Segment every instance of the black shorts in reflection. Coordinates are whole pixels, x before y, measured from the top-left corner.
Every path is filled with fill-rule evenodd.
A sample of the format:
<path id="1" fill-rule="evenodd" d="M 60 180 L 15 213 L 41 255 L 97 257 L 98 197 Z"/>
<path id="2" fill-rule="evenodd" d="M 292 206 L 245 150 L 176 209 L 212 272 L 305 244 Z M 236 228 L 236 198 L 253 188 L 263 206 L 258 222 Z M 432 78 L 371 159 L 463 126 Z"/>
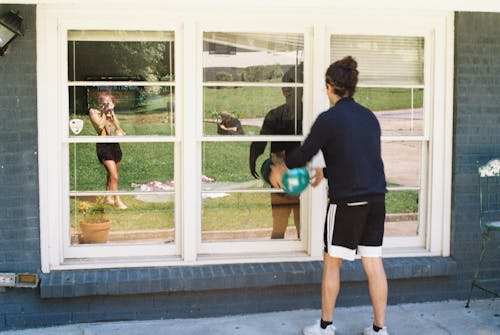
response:
<path id="1" fill-rule="evenodd" d="M 96 148 L 97 156 L 100 162 L 102 163 L 106 160 L 112 160 L 116 162 L 120 162 L 122 158 L 122 152 L 119 143 L 96 143 Z"/>

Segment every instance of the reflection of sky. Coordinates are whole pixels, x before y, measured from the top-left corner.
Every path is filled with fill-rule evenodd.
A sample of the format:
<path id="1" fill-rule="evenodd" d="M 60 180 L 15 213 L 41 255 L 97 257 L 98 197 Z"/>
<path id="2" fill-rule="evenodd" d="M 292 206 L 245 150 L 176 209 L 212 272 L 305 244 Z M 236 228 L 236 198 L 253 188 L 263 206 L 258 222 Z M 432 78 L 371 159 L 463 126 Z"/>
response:
<path id="1" fill-rule="evenodd" d="M 209 52 L 203 52 L 203 67 L 209 68 L 210 67 L 240 67 L 242 68 L 250 66 L 265 65 L 295 65 L 297 60 L 297 52 L 275 52 L 273 53 L 261 51 L 259 52 L 238 52 L 234 55 L 209 54 Z"/>

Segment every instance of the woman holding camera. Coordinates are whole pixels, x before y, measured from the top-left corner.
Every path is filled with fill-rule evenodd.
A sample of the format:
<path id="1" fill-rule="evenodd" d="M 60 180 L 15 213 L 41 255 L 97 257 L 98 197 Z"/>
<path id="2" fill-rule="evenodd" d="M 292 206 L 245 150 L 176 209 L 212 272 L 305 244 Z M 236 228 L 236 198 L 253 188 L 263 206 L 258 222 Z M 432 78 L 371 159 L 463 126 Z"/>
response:
<path id="1" fill-rule="evenodd" d="M 126 134 L 121 128 L 114 111 L 115 104 L 115 100 L 110 91 L 100 91 L 97 97 L 98 109 L 90 108 L 89 113 L 90 119 L 99 136 L 119 136 Z M 105 168 L 107 173 L 107 179 L 106 190 L 111 191 L 118 191 L 119 178 L 118 173 L 122 156 L 122 152 L 119 143 L 96 143 L 96 150 L 98 159 Z M 126 209 L 127 207 L 121 200 L 119 195 L 115 195 L 113 200 L 113 196 L 105 196 L 106 203 L 121 209 Z"/>

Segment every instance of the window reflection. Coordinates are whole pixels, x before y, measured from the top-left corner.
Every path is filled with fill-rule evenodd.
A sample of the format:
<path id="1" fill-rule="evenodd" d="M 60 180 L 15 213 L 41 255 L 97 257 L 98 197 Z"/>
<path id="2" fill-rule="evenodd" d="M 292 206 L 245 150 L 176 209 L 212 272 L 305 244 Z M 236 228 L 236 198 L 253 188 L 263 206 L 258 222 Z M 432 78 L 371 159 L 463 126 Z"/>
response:
<path id="1" fill-rule="evenodd" d="M 204 37 L 203 67 L 204 79 L 204 105 L 205 135 L 213 135 L 207 128 L 207 123 L 213 122 L 220 124 L 224 113 L 228 113 L 240 122 L 243 129 L 238 135 L 302 135 L 303 60 L 304 48 L 302 34 L 229 33 L 213 32 L 205 32 Z M 272 119 L 280 120 L 281 127 L 269 126 L 278 122 Z"/>
<path id="2" fill-rule="evenodd" d="M 279 82 L 289 66 L 295 66 L 303 61 L 304 44 L 302 34 L 274 34 L 252 33 L 238 33 L 204 32 L 203 60 L 204 81 L 235 82 Z"/>
<path id="3" fill-rule="evenodd" d="M 175 243 L 174 142 L 148 142 L 148 136 L 175 136 L 175 52 L 174 33 L 161 31 L 79 30 L 70 30 L 68 34 L 68 50 L 69 136 L 74 137 L 70 140 L 68 153 L 69 157 L 70 243 L 74 245 L 100 243 L 115 244 Z M 104 231 L 107 224 L 106 233 L 95 239 L 90 237 L 93 231 Z M 100 136 L 92 143 L 88 143 L 84 136 Z M 144 143 L 135 142 L 134 136 L 143 136 Z"/>
<path id="4" fill-rule="evenodd" d="M 101 92 L 109 91 L 113 95 L 115 102 L 115 113 L 120 122 L 121 126 L 127 135 L 150 135 L 175 136 L 175 88 L 172 86 L 144 86 L 136 85 L 128 86 L 103 84 L 102 86 L 81 86 L 69 87 L 70 106 L 69 110 L 70 128 L 70 136 L 96 136 L 95 130 L 90 121 L 88 111 L 93 108 L 98 109 L 97 95 Z M 82 122 L 82 128 L 79 132 L 75 132 L 71 127 L 71 122 L 78 119 Z"/>
<path id="5" fill-rule="evenodd" d="M 139 31 L 124 31 L 88 30 L 86 31 L 68 31 L 68 77 L 70 81 L 80 81 L 89 80 L 89 77 L 108 77 L 100 80 L 131 81 L 174 81 L 174 49 L 173 32 Z"/>
<path id="6" fill-rule="evenodd" d="M 386 194 L 386 209 L 385 232 L 385 236 L 414 236 L 418 235 L 419 223 L 419 190 L 399 190 L 401 191 L 391 190 Z"/>
<path id="7" fill-rule="evenodd" d="M 92 212 L 105 196 L 78 196 L 70 197 L 70 238 L 71 244 L 89 244 L 93 243 L 108 244 L 131 244 L 154 243 L 172 243 L 175 239 L 174 208 L 173 194 L 151 195 L 142 194 L 133 196 L 122 196 L 123 200 L 128 206 L 127 210 L 121 210 L 104 203 L 102 215 Z"/>
<path id="8" fill-rule="evenodd" d="M 296 240 L 300 231 L 300 219 L 299 215 L 300 205 L 299 201 L 289 201 L 284 194 L 272 194 L 272 196 L 280 198 L 281 202 L 280 212 L 274 212 L 269 201 L 269 193 L 213 193 L 203 192 L 202 240 L 205 242 L 228 241 L 268 240 L 272 238 L 277 238 L 289 240 Z M 275 215 L 279 215 L 279 226 L 274 223 Z"/>
<path id="9" fill-rule="evenodd" d="M 174 176 L 174 147 L 173 143 L 120 143 L 122 154 L 121 167 L 119 175 L 119 190 L 124 191 L 141 190 L 136 188 L 156 181 L 167 184 L 173 180 Z M 97 156 L 95 143 L 74 143 L 70 145 L 69 155 L 70 169 L 70 191 L 99 191 L 106 190 L 107 179 L 105 171 Z"/>
<path id="10" fill-rule="evenodd" d="M 389 136 L 420 136 L 424 134 L 424 128 L 423 93 L 423 89 L 413 88 L 363 88 L 356 89 L 355 100 L 364 105 L 373 111 L 378 118 L 382 131 L 382 135 Z"/>
<path id="11" fill-rule="evenodd" d="M 389 186 L 408 187 L 420 187 L 421 179 L 421 171 L 422 143 L 420 142 L 402 141 L 396 141 L 392 142 L 382 142 L 382 154 L 387 182 Z"/>
<path id="12" fill-rule="evenodd" d="M 233 33 L 205 32 L 204 37 L 203 62 L 204 96 L 204 136 L 229 135 L 260 135 L 263 139 L 252 143 L 242 142 L 213 141 L 203 144 L 203 174 L 214 182 L 203 184 L 203 241 L 227 240 L 300 238 L 300 198 L 279 192 L 273 193 L 261 189 L 271 187 L 259 177 L 260 166 L 271 154 L 281 154 L 298 146 L 301 141 L 282 141 L 272 140 L 273 136 L 302 135 L 303 108 L 302 104 L 304 47 L 302 34 Z M 260 189 L 260 192 L 244 193 L 230 193 L 242 190 Z M 217 192 L 224 195 L 219 199 L 209 198 Z"/>

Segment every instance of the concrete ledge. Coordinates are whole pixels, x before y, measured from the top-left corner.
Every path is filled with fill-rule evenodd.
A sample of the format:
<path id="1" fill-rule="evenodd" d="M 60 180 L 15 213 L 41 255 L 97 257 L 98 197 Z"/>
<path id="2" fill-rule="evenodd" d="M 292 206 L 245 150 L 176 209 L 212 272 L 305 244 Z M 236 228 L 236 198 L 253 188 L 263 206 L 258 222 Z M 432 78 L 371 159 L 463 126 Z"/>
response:
<path id="1" fill-rule="evenodd" d="M 48 274 L 41 274 L 40 293 L 42 298 L 76 297 L 98 295 L 124 295 L 169 292 L 201 291 L 244 288 L 253 288 L 279 286 L 320 284 L 322 272 L 322 261 L 312 262 L 293 262 L 215 265 L 176 267 L 120 269 L 53 271 Z M 383 259 L 388 279 L 407 279 L 427 277 L 449 276 L 456 274 L 457 264 L 453 259 L 441 257 L 419 257 L 415 258 L 391 258 Z M 352 262 L 343 262 L 342 281 L 347 282 L 362 281 L 366 280 L 360 260 Z"/>

